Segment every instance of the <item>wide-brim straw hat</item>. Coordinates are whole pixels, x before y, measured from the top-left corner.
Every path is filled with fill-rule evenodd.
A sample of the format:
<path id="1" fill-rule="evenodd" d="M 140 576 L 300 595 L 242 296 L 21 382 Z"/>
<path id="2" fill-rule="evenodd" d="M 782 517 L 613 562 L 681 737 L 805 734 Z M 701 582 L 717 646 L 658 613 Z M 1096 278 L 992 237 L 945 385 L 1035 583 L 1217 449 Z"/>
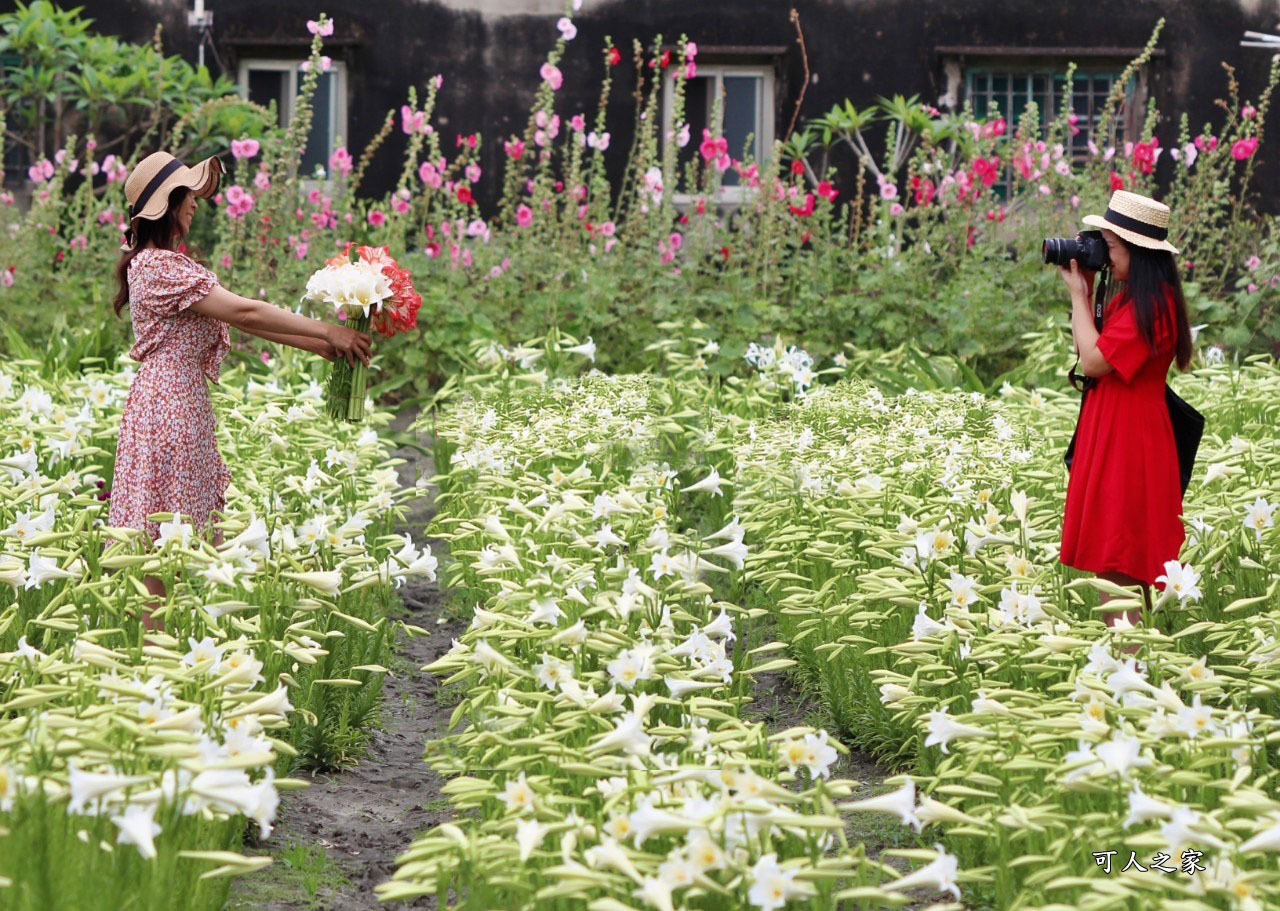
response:
<path id="1" fill-rule="evenodd" d="M 215 195 L 225 168 L 216 156 L 205 159 L 193 167 L 188 167 L 169 153 L 158 150 L 136 164 L 125 183 L 125 192 L 129 207 L 129 229 L 122 250 L 131 250 L 136 242 L 135 223 L 140 219 L 154 220 L 163 216 L 168 209 L 170 192 L 179 186 L 188 187 L 197 197 L 206 198 Z"/>
<path id="2" fill-rule="evenodd" d="M 1132 244 L 1149 249 L 1162 250 L 1178 255 L 1180 251 L 1167 241 L 1170 210 L 1168 206 L 1148 197 L 1122 190 L 1115 190 L 1112 195 L 1104 216 L 1088 215 L 1083 218 L 1083 222 L 1091 227 L 1108 229 Z"/>

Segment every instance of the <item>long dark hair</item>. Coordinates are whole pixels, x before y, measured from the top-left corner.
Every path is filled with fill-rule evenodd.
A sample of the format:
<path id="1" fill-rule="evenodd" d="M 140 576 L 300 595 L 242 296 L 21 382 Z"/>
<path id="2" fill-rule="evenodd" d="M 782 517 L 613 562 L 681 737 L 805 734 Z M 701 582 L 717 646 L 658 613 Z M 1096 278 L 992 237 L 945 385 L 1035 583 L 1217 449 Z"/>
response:
<path id="1" fill-rule="evenodd" d="M 134 257 L 149 244 L 164 250 L 172 250 L 181 233 L 178 217 L 178 209 L 191 191 L 185 185 L 174 188 L 169 194 L 168 207 L 164 214 L 156 219 L 138 219 L 134 224 L 134 245 L 132 250 L 123 252 L 116 268 L 118 288 L 112 304 L 118 318 L 128 301 L 128 268 Z"/>
<path id="2" fill-rule="evenodd" d="M 1128 278 L 1123 284 L 1125 296 L 1132 301 L 1139 331 L 1153 353 L 1156 349 L 1155 337 L 1158 324 L 1168 322 L 1170 315 L 1165 303 L 1166 296 L 1171 296 L 1174 302 L 1173 329 L 1176 333 L 1176 363 L 1179 370 L 1187 370 L 1193 356 L 1188 314 L 1177 267 L 1171 252 L 1164 250 L 1154 250 L 1137 246 L 1121 238 L 1129 253 L 1129 265 Z"/>

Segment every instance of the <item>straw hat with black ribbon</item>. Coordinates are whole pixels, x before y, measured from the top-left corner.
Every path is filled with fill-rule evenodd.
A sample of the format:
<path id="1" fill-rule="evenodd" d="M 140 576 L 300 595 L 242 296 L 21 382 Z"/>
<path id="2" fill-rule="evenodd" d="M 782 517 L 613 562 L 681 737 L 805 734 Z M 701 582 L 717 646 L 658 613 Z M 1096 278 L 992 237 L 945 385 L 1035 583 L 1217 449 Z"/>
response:
<path id="1" fill-rule="evenodd" d="M 193 167 L 188 167 L 169 153 L 158 150 L 136 164 L 125 183 L 125 191 L 129 206 L 129 224 L 122 250 L 131 251 L 136 243 L 135 225 L 138 219 L 154 220 L 162 217 L 168 209 L 170 192 L 180 186 L 189 188 L 199 198 L 209 198 L 215 194 L 225 169 L 217 157 L 207 158 Z"/>
<path id="2" fill-rule="evenodd" d="M 1115 190 L 1112 195 L 1104 216 L 1090 215 L 1083 217 L 1083 222 L 1092 227 L 1111 230 L 1126 241 L 1143 248 L 1166 251 L 1178 255 L 1180 251 L 1167 241 L 1170 212 L 1169 207 L 1153 199 L 1123 190 Z"/>

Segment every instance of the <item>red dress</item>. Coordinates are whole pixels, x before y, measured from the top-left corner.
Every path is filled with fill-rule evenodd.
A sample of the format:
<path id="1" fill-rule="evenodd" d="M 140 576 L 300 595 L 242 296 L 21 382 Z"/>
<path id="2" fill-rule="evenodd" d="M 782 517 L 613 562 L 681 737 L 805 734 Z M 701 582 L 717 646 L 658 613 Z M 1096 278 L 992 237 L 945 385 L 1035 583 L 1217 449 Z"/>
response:
<path id="1" fill-rule="evenodd" d="M 135 341 L 129 356 L 142 363 L 131 383 L 120 425 L 110 499 L 108 526 L 144 529 L 154 541 L 159 535 L 159 524 L 144 518 L 154 512 L 182 513 L 198 533 L 204 529 L 213 511 L 222 511 L 231 474 L 216 448 L 216 421 L 205 378 L 218 382 L 221 362 L 231 347 L 227 324 L 188 309 L 218 285 L 217 276 L 180 252 L 149 248 L 137 252 L 128 269 L 129 305 Z"/>
<path id="2" fill-rule="evenodd" d="M 1175 306 L 1171 296 L 1166 297 L 1167 320 L 1156 319 L 1154 330 L 1156 350 L 1153 354 L 1140 334 L 1131 302 L 1118 293 L 1107 308 L 1097 348 L 1113 369 L 1100 377 L 1087 396 L 1078 423 L 1075 452 L 1066 494 L 1060 563 L 1093 573 L 1121 573 L 1152 585 L 1164 571 L 1163 563 L 1177 558 L 1186 534 L 1181 520 L 1182 496 L 1175 440 L 1163 393 L 1168 370 L 1176 354 Z"/>

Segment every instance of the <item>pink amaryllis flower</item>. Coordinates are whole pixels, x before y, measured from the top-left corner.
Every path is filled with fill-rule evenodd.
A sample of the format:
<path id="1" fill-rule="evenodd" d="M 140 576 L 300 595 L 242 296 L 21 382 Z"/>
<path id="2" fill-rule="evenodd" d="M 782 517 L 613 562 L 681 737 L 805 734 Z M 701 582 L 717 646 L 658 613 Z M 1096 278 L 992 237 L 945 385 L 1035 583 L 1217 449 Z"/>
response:
<path id="1" fill-rule="evenodd" d="M 516 219 L 517 225 L 521 228 L 526 228 L 532 225 L 533 219 L 533 213 L 530 207 L 525 204 L 521 204 L 516 211 Z"/>
<path id="2" fill-rule="evenodd" d="M 560 70 L 550 62 L 542 64 L 540 71 L 540 76 L 543 81 L 549 84 L 553 91 L 558 91 L 562 85 L 563 81 L 563 76 Z"/>

